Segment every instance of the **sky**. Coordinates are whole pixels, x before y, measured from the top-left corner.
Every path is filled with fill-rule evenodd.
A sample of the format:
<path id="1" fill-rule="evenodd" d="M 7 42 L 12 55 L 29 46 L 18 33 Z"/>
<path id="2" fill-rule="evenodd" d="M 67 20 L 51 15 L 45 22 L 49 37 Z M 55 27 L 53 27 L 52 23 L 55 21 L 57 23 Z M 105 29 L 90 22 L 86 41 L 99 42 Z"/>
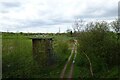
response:
<path id="1" fill-rule="evenodd" d="M 19 32 L 31 32 L 38 33 L 36 32 L 43 33 L 51 33 L 51 32 L 55 33 L 59 32 L 59 28 L 60 30 L 60 32 L 64 32 L 68 29 L 72 29 L 72 25 L 73 25 L 75 20 L 80 19 L 81 19 L 87 22 L 92 21 L 97 21 L 102 20 L 109 21 L 109 22 L 116 19 L 118 15 L 118 1 L 120 0 L 0 0 L 0 31 Z"/>

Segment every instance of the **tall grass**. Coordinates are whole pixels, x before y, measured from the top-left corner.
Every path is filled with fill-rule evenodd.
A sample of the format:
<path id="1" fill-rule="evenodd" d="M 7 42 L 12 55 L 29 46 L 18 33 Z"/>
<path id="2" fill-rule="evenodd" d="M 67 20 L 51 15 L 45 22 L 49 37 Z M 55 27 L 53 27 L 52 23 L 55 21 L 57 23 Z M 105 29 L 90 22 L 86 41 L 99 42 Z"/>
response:
<path id="1" fill-rule="evenodd" d="M 3 38 L 2 39 L 3 41 L 2 45 L 3 43 L 2 50 L 2 61 L 3 59 L 2 66 L 3 78 L 51 78 L 49 77 L 55 78 L 59 78 L 60 74 L 61 70 L 62 72 L 63 65 L 60 65 L 65 63 L 70 53 L 70 50 L 68 49 L 69 45 L 68 47 L 69 42 L 68 44 L 68 39 L 65 38 L 67 37 L 62 37 L 61 35 L 61 38 L 55 37 L 54 40 L 54 45 L 53 43 L 54 49 L 54 56 L 53 56 L 55 61 L 56 62 L 52 65 L 46 68 L 40 68 L 36 62 L 36 61 L 33 60 L 32 47 L 32 40 L 24 36 L 20 34 L 3 34 Z"/>
<path id="2" fill-rule="evenodd" d="M 3 78 L 6 77 L 25 77 L 23 76 L 27 77 L 30 76 L 31 70 L 30 68 L 33 63 L 32 52 L 31 54 L 32 50 L 32 47 L 31 40 L 28 39 L 18 34 L 14 35 L 3 35 L 3 43 L 2 52 L 2 56 L 3 64 L 2 62 L 3 72 Z"/>

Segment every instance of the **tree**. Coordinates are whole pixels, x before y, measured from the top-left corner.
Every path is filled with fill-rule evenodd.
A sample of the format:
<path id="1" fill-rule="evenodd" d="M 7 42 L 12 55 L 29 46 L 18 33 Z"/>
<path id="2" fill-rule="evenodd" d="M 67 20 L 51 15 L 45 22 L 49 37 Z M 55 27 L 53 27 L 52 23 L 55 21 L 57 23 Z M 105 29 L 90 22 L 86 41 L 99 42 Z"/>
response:
<path id="1" fill-rule="evenodd" d="M 69 33 L 71 37 L 72 35 L 72 30 L 71 29 L 67 29 L 66 31 L 68 34 L 69 36 Z"/>
<path id="2" fill-rule="evenodd" d="M 111 22 L 111 25 L 114 30 L 116 33 L 120 33 L 120 21 L 118 20 Z"/>
<path id="3" fill-rule="evenodd" d="M 120 49 L 119 51 L 120 47 L 119 37 L 120 35 L 120 18 L 118 19 L 114 20 L 116 21 L 111 22 L 111 25 L 114 31 L 116 32 L 117 36 L 116 42 L 117 44 L 115 50 L 116 48 L 116 52 L 115 59 L 117 63 L 117 66 L 120 62 L 119 61 L 120 53 Z"/>
<path id="4" fill-rule="evenodd" d="M 86 21 L 80 20 L 75 20 L 75 21 L 72 27 L 75 33 L 76 32 L 80 32 L 82 29 L 84 25 L 84 22 Z"/>
<path id="5" fill-rule="evenodd" d="M 78 50 L 79 50 L 78 52 L 85 55 L 87 60 L 88 61 L 84 62 L 84 64 L 89 63 L 89 67 L 88 67 L 91 73 L 91 75 L 92 77 L 97 75 L 97 73 L 101 70 L 107 70 L 106 64 L 113 65 L 115 65 L 111 63 L 113 62 L 114 64 L 116 60 L 113 61 L 114 57 L 115 59 L 114 54 L 115 56 L 114 51 L 114 46 L 113 39 L 111 39 L 111 35 L 109 35 L 109 30 L 108 23 L 104 21 L 100 22 L 94 22 L 96 23 L 90 22 L 92 23 L 87 24 L 86 31 L 80 33 L 80 36 L 78 38 L 78 44 L 79 42 Z M 108 45 L 109 43 L 109 47 Z M 94 76 L 93 74 L 94 72 Z"/>
<path id="6" fill-rule="evenodd" d="M 117 42 L 119 40 L 120 28 L 120 19 L 117 20 L 116 18 L 116 21 L 111 22 L 111 25 L 113 29 L 117 34 Z"/>
<path id="7" fill-rule="evenodd" d="M 70 29 L 67 29 L 66 32 L 69 33 L 73 30 Z"/>

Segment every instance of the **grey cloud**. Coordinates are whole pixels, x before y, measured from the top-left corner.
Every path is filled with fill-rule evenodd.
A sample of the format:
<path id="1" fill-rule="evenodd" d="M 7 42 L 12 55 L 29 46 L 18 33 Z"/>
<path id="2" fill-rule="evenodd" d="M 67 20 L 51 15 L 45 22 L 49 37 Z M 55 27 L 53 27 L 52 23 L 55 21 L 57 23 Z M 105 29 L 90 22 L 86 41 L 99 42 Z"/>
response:
<path id="1" fill-rule="evenodd" d="M 103 17 L 107 18 L 112 17 L 116 17 L 118 13 L 118 8 L 119 7 L 115 6 L 111 8 L 112 7 L 107 8 L 100 6 L 102 7 L 94 8 L 89 8 L 81 15 L 77 15 L 73 17 L 76 18 L 83 18 L 81 19 L 90 18 L 103 18 Z M 98 14 L 94 15 L 96 14 L 93 15 L 94 12 L 100 13 L 101 9 L 104 13 L 100 15 L 96 15 Z"/>
<path id="2" fill-rule="evenodd" d="M 67 20 L 60 18 L 56 18 L 56 19 L 42 20 L 37 19 L 35 20 L 17 20 L 18 23 L 19 21 L 20 25 L 19 26 L 24 28 L 25 27 L 43 27 L 51 25 L 58 25 L 66 23 L 71 23 L 73 21 L 71 20 Z"/>
<path id="3" fill-rule="evenodd" d="M 66 23 L 70 23 L 74 20 L 72 19 L 68 19 L 59 17 L 59 18 L 50 19 L 56 24 L 61 24 Z"/>
<path id="4" fill-rule="evenodd" d="M 5 13 L 9 13 L 13 8 L 16 9 L 14 8 L 20 9 L 20 8 L 22 4 L 18 2 L 1 2 L 0 5 L 0 13 L 4 14 Z"/>
<path id="5" fill-rule="evenodd" d="M 0 13 L 4 13 L 2 14 L 6 13 L 9 13 L 9 11 L 5 10 L 1 10 Z"/>
<path id="6" fill-rule="evenodd" d="M 118 8 L 117 7 L 111 8 L 105 11 L 107 12 L 103 15 L 107 17 L 110 17 L 108 16 L 113 17 L 118 15 Z"/>
<path id="7" fill-rule="evenodd" d="M 1 2 L 1 5 L 5 8 L 9 8 L 18 7 L 22 5 L 18 2 Z"/>

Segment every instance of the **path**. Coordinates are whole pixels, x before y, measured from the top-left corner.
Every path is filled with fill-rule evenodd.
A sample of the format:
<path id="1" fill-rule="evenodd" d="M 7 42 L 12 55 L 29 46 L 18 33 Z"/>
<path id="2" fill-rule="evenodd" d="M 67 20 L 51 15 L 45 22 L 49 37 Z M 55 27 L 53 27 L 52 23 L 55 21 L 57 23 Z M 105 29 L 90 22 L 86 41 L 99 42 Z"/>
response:
<path id="1" fill-rule="evenodd" d="M 76 49 L 77 51 L 76 47 L 77 48 L 76 44 L 77 46 L 77 40 L 75 40 L 75 43 L 73 45 L 70 56 L 69 56 L 68 60 L 65 65 L 61 73 L 60 78 L 64 78 L 65 72 L 69 62 L 70 62 L 71 58 L 73 55 L 74 52 L 75 54 L 75 55 L 71 65 L 70 70 L 68 77 L 68 78 L 72 78 L 73 76 L 74 67 L 75 59 L 77 54 Z"/>
<path id="2" fill-rule="evenodd" d="M 70 71 L 68 77 L 69 78 L 73 78 L 74 66 L 75 61 L 77 53 L 77 41 L 76 39 L 74 45 L 75 43 L 75 45 L 73 50 L 75 54 L 74 58 L 71 65 Z"/>
<path id="3" fill-rule="evenodd" d="M 74 47 L 73 47 L 70 55 L 67 62 L 66 63 L 61 73 L 60 78 L 63 78 L 68 64 L 73 54 L 73 51 Z"/>

